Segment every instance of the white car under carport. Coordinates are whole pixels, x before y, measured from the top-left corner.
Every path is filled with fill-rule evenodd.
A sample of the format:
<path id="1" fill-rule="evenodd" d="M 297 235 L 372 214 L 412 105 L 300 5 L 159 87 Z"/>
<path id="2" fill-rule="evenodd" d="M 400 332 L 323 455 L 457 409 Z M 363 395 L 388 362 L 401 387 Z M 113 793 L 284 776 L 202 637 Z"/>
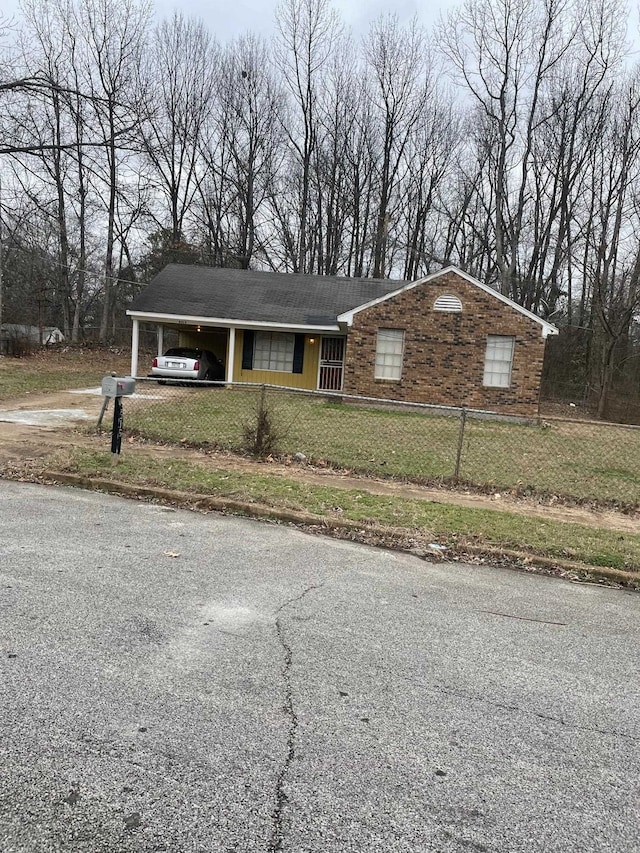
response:
<path id="1" fill-rule="evenodd" d="M 189 347 L 177 347 L 167 350 L 165 354 L 154 358 L 150 375 L 155 378 L 165 378 L 214 381 L 224 381 L 225 375 L 224 364 L 215 354 L 208 350 Z"/>

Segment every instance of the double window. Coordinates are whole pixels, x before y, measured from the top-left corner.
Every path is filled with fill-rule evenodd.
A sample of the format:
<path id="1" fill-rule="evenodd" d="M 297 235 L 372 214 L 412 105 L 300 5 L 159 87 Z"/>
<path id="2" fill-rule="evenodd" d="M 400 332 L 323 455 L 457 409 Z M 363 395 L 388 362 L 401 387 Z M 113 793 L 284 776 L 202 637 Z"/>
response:
<path id="1" fill-rule="evenodd" d="M 515 340 L 512 336 L 489 335 L 487 341 L 485 359 L 483 385 L 487 387 L 510 387 L 511 379 Z"/>
<path id="2" fill-rule="evenodd" d="M 305 338 L 304 334 L 297 334 L 278 332 L 243 330 L 242 370 L 273 371 L 287 373 L 303 373 Z"/>
<path id="3" fill-rule="evenodd" d="M 257 331 L 255 335 L 254 344 L 253 369 L 287 372 L 293 372 L 293 365 L 295 338 L 293 334 Z"/>
<path id="4" fill-rule="evenodd" d="M 377 335 L 377 342 L 374 375 L 376 379 L 397 380 L 401 379 L 404 346 L 404 330 L 392 329 L 379 329 Z"/>

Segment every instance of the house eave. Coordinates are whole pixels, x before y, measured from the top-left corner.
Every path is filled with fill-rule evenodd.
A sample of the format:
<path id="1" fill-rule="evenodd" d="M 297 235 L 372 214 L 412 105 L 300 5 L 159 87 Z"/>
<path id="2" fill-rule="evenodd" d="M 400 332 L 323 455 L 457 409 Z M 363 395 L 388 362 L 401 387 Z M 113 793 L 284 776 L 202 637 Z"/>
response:
<path id="1" fill-rule="evenodd" d="M 344 333 L 344 328 L 338 323 L 325 325 L 282 323 L 267 321 L 248 320 L 233 318 L 219 318 L 203 316 L 166 314 L 131 310 L 127 310 L 127 315 L 136 320 L 148 323 L 202 326 L 218 328 L 227 328 L 259 330 L 264 329 L 282 331 L 300 332 L 318 334 L 323 332 Z"/>

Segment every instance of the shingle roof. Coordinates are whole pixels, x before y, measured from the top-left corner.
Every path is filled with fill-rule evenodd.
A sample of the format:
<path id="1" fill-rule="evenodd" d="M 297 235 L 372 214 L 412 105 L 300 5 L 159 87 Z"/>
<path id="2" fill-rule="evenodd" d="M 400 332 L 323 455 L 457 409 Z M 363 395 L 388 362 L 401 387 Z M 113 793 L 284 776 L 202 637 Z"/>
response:
<path id="1" fill-rule="evenodd" d="M 129 311 L 158 315 L 175 315 L 185 317 L 212 318 L 251 322 L 313 326 L 336 325 L 336 316 L 401 288 L 407 282 L 276 273 L 175 264 L 170 264 L 162 270 L 136 298 L 130 307 Z"/>

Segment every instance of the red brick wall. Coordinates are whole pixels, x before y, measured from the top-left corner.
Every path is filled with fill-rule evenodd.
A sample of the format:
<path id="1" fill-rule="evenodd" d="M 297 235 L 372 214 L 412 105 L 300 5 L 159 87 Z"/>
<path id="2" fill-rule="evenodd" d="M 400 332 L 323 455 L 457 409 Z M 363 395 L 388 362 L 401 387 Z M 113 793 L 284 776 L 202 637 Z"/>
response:
<path id="1" fill-rule="evenodd" d="M 345 393 L 407 401 L 467 407 L 529 416 L 537 414 L 540 380 L 545 346 L 541 326 L 453 272 L 450 272 L 355 315 L 347 340 L 344 386 Z M 516 337 L 510 388 L 490 388 L 482 386 L 487 335 L 508 335 Z M 402 375 L 399 381 L 375 379 L 374 374 L 377 332 L 379 328 L 404 329 L 405 337 Z M 433 312 L 433 305 L 438 296 L 451 293 L 462 301 L 463 313 Z"/>

